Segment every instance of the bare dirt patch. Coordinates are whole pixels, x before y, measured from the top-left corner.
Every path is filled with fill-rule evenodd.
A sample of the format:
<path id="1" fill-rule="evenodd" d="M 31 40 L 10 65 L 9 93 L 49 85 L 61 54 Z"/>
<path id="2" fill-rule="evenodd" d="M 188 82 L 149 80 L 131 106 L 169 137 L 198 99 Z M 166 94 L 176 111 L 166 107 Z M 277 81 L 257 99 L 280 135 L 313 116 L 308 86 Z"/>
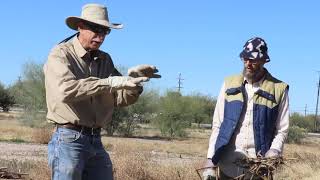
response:
<path id="1" fill-rule="evenodd" d="M 21 143 L 16 143 L 0 142 L 0 159 L 7 160 L 12 160 L 16 159 L 22 161 L 46 161 L 47 155 L 47 147 L 46 145 Z"/>

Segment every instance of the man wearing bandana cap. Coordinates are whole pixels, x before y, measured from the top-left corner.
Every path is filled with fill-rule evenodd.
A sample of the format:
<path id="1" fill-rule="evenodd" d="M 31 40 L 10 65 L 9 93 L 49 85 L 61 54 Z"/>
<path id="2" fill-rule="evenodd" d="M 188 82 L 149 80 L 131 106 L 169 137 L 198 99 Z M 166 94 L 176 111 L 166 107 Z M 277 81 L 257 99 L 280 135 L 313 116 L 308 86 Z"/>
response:
<path id="1" fill-rule="evenodd" d="M 267 44 L 261 37 L 255 37 L 248 40 L 243 47 L 243 51 L 239 54 L 244 66 L 242 74 L 230 76 L 225 79 L 219 94 L 213 118 L 212 127 L 212 133 L 209 141 L 209 145 L 205 167 L 209 167 L 203 173 L 204 179 L 208 179 L 211 176 L 215 176 L 212 167 L 218 166 L 220 170 L 220 177 L 223 179 L 232 179 L 248 171 L 238 166 L 234 162 L 245 157 L 254 158 L 261 156 L 268 158 L 273 158 L 281 156 L 285 140 L 287 136 L 289 125 L 289 101 L 288 94 L 289 86 L 285 83 L 272 76 L 264 66 L 270 59 Z"/>

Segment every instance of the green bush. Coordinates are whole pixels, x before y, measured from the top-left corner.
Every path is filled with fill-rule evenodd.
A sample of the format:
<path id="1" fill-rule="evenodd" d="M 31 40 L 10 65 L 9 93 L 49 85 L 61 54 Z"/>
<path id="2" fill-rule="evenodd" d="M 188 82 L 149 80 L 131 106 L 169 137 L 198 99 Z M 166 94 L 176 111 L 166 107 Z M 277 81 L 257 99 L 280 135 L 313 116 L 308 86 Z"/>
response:
<path id="1" fill-rule="evenodd" d="M 46 104 L 45 93 L 44 74 L 42 68 L 43 64 L 38 64 L 34 62 L 29 62 L 24 64 L 22 68 L 22 77 L 9 88 L 10 94 L 15 97 L 16 103 L 22 106 L 24 112 L 21 116 L 20 119 L 22 123 L 28 126 L 35 127 L 42 127 L 42 125 L 46 123 L 45 118 L 46 113 L 47 109 Z"/>
<path id="2" fill-rule="evenodd" d="M 189 126 L 190 122 L 188 121 L 187 108 L 188 104 L 184 103 L 184 100 L 181 94 L 177 92 L 172 91 L 168 91 L 165 96 L 160 98 L 160 103 L 159 105 L 160 111 L 155 120 L 155 124 L 160 130 L 162 134 L 162 135 L 172 137 L 182 137 L 186 136 L 185 128 Z"/>
<path id="3" fill-rule="evenodd" d="M 14 97 L 9 94 L 9 90 L 7 89 L 0 83 L 0 106 L 4 112 L 8 112 L 15 102 L 15 101 Z"/>
<path id="4" fill-rule="evenodd" d="M 153 123 L 160 129 L 162 135 L 172 137 L 183 137 L 187 135 L 185 131 L 186 128 L 191 127 L 192 123 L 197 123 L 198 125 L 202 123 L 211 123 L 215 104 L 216 100 L 208 96 L 203 95 L 199 94 L 194 94 L 186 96 L 182 96 L 179 92 L 172 91 L 168 91 L 165 95 L 160 98 L 158 107 L 159 109 Z"/>
<path id="5" fill-rule="evenodd" d="M 18 119 L 22 125 L 30 127 L 35 128 L 33 127 L 41 128 L 46 126 L 47 124 L 46 117 L 46 113 L 44 112 L 40 112 L 33 109 L 24 109 L 23 113 L 21 115 Z"/>
<path id="6" fill-rule="evenodd" d="M 289 129 L 287 141 L 287 143 L 297 143 L 297 144 L 301 143 L 301 140 L 306 137 L 308 131 L 305 129 L 295 125 L 291 126 L 290 125 Z"/>
<path id="7" fill-rule="evenodd" d="M 290 124 L 293 126 L 297 126 L 305 129 L 309 131 L 309 132 L 313 131 L 314 127 L 314 117 L 313 115 L 303 116 L 298 113 L 293 113 L 290 117 Z"/>
<path id="8" fill-rule="evenodd" d="M 120 135 L 124 136 L 129 137 L 133 135 L 135 130 L 139 127 L 138 124 L 141 123 L 148 123 L 155 117 L 153 117 L 155 112 L 156 112 L 157 107 L 157 103 L 159 98 L 158 92 L 154 90 L 144 90 L 143 94 L 141 95 L 136 103 L 127 107 L 117 107 L 114 109 L 112 121 L 108 122 L 108 123 L 105 128 L 107 132 L 108 135 L 111 136 L 115 133 L 117 133 Z"/>
<path id="9" fill-rule="evenodd" d="M 189 119 L 190 123 L 198 123 L 196 124 L 204 123 L 211 124 L 212 122 L 212 118 L 216 102 L 216 100 L 211 97 L 200 94 L 191 94 L 193 95 L 185 96 L 183 97 L 184 101 L 184 103 L 188 104 L 186 112 L 188 116 L 188 121 Z"/>

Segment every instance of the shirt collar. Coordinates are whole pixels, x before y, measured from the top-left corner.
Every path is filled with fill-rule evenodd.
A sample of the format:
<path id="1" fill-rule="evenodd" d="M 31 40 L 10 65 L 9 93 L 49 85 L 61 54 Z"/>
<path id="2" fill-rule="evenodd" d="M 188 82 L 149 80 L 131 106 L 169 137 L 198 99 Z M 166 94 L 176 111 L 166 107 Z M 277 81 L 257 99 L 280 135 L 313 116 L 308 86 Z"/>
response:
<path id="1" fill-rule="evenodd" d="M 80 42 L 76 36 L 74 39 L 73 37 L 73 43 L 75 51 L 75 52 L 77 55 L 78 56 L 82 58 L 88 53 L 82 46 Z"/>
<path id="2" fill-rule="evenodd" d="M 265 78 L 267 73 L 265 73 L 265 74 L 259 81 L 252 84 L 252 86 L 257 87 L 261 86 L 262 83 Z M 243 84 L 248 84 L 248 81 L 246 77 L 244 77 L 243 80 Z"/>

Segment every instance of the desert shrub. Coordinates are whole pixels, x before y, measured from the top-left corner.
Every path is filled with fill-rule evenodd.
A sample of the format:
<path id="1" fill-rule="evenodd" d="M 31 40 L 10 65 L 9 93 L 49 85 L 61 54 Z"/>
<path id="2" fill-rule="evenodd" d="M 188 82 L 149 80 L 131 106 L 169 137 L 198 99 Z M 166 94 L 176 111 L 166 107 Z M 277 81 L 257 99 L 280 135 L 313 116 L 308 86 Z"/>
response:
<path id="1" fill-rule="evenodd" d="M 185 129 L 189 126 L 190 122 L 188 121 L 188 117 L 187 108 L 188 104 L 184 103 L 184 100 L 181 94 L 177 92 L 172 91 L 168 91 L 165 96 L 161 97 L 160 100 L 159 107 L 160 111 L 154 122 L 156 126 L 160 129 L 162 135 L 172 137 L 182 137 L 186 136 L 186 132 Z"/>
<path id="2" fill-rule="evenodd" d="M 306 129 L 293 125 L 294 126 L 290 126 L 289 129 L 287 141 L 289 143 L 301 143 L 301 140 L 306 137 L 307 131 Z"/>
<path id="3" fill-rule="evenodd" d="M 9 88 L 11 93 L 15 98 L 17 103 L 23 108 L 24 112 L 21 116 L 20 119 L 22 123 L 28 126 L 35 127 L 41 127 L 45 122 L 45 115 L 47 110 L 45 97 L 44 74 L 42 69 L 43 65 L 42 64 L 38 64 L 34 62 L 29 62 L 24 64 L 22 68 L 22 77 L 14 84 Z"/>
<path id="4" fill-rule="evenodd" d="M 45 112 L 40 112 L 32 110 L 27 111 L 25 110 L 18 119 L 23 125 L 34 128 L 41 128 L 47 125 L 46 119 L 46 115 Z"/>
<path id="5" fill-rule="evenodd" d="M 105 128 L 107 135 L 111 136 L 116 132 L 123 120 L 125 118 L 128 116 L 128 113 L 126 109 L 124 108 L 119 107 L 115 107 L 112 116 L 112 120 L 108 122 Z"/>
<path id="6" fill-rule="evenodd" d="M 130 107 L 117 107 L 114 109 L 112 121 L 108 122 L 105 128 L 107 132 L 107 135 L 112 136 L 115 132 L 119 135 L 126 137 L 128 137 L 132 136 L 135 130 L 138 126 L 138 124 L 139 120 L 142 115 L 133 112 L 134 108 Z"/>
<path id="7" fill-rule="evenodd" d="M 108 122 L 108 123 L 105 128 L 109 136 L 113 135 L 115 132 L 122 136 L 129 137 L 133 135 L 135 131 L 139 126 L 137 125 L 140 123 L 148 123 L 151 121 L 149 120 L 153 118 L 153 113 L 156 111 L 157 107 L 158 92 L 154 90 L 145 90 L 140 96 L 137 102 L 127 107 L 117 107 L 114 109 L 112 121 Z"/>
<path id="8" fill-rule="evenodd" d="M 138 124 L 139 120 L 142 115 L 138 114 L 131 114 L 130 112 L 130 115 L 123 119 L 122 122 L 118 128 L 117 131 L 119 134 L 125 137 L 129 137 L 133 136 L 135 130 L 139 127 Z"/>
<path id="9" fill-rule="evenodd" d="M 298 113 L 293 113 L 290 117 L 290 124 L 294 126 L 297 126 L 305 129 L 309 131 L 310 133 L 314 128 L 314 117 L 313 115 L 303 116 Z"/>
<path id="10" fill-rule="evenodd" d="M 211 97 L 197 93 L 191 95 L 185 96 L 183 97 L 184 101 L 184 103 L 188 104 L 186 112 L 185 112 L 188 116 L 188 121 L 190 121 L 190 123 L 197 123 L 199 127 L 200 123 L 206 123 L 211 124 L 212 122 L 212 118 L 216 102 L 216 100 Z"/>
<path id="11" fill-rule="evenodd" d="M 15 100 L 13 96 L 11 95 L 10 94 L 8 89 L 6 89 L 0 82 L 0 106 L 4 112 L 8 112 L 15 102 Z"/>

